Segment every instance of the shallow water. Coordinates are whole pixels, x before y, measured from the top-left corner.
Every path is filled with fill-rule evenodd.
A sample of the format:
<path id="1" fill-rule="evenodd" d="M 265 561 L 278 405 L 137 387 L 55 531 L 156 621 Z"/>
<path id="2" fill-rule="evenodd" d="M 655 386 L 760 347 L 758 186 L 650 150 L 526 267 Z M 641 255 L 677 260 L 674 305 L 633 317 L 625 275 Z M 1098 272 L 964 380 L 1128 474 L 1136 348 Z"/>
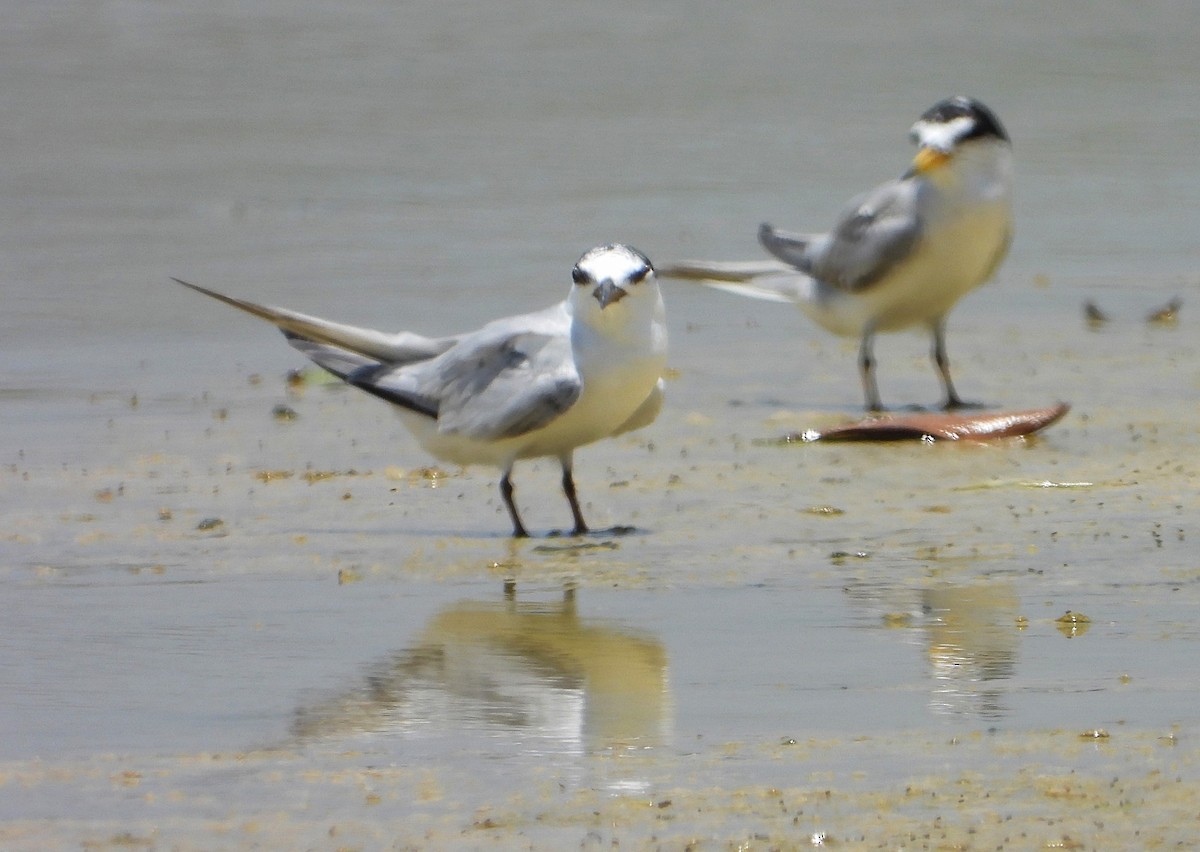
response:
<path id="1" fill-rule="evenodd" d="M 1190 123 L 1200 70 L 1191 42 L 1200 13 L 1187 3 L 1107 4 L 1087 20 L 1058 20 L 1033 3 L 951 10 L 924 3 L 884 22 L 873 7 L 670 4 L 620 14 L 527 1 L 487 10 L 452 4 L 208 4 L 17 4 L 0 39 L 4 110 L 0 252 L 0 399 L 7 438 L 0 453 L 0 585 L 8 602 L 0 631 L 0 833 L 5 845 L 416 846 L 807 845 L 815 835 L 858 846 L 1190 843 L 1198 784 L 1198 392 L 1195 128 Z M 299 359 L 270 329 L 175 287 L 168 275 L 345 321 L 446 333 L 560 298 L 571 262 L 593 243 L 626 239 L 657 260 L 755 257 L 754 230 L 761 218 L 799 229 L 825 223 L 849 196 L 905 167 L 907 125 L 935 99 L 963 90 L 987 100 L 1014 136 L 1019 168 L 1017 242 L 996 283 L 967 298 L 951 317 L 949 347 L 964 395 L 1010 409 L 1070 401 L 1072 414 L 1039 438 L 986 445 L 780 445 L 775 437 L 858 414 L 854 347 L 814 330 L 793 310 L 665 284 L 672 343 L 668 407 L 651 429 L 579 452 L 576 478 L 593 525 L 633 524 L 633 534 L 547 537 L 570 520 L 550 463 L 518 468 L 518 499 L 536 539 L 513 544 L 491 471 L 427 471 L 429 462 L 381 403 L 343 388 L 286 384 Z M 890 404 L 933 404 L 939 392 L 920 336 L 880 339 L 880 391 Z M 1181 296 L 1177 323 L 1149 324 L 1148 313 Z M 1083 322 L 1087 300 L 1111 316 L 1101 328 Z"/>

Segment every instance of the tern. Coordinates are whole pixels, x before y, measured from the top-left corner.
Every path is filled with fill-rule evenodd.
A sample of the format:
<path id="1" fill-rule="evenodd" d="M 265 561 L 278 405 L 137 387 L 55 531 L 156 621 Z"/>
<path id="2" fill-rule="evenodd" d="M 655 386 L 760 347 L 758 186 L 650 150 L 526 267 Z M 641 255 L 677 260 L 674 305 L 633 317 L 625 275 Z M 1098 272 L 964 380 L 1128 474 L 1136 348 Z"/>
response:
<path id="1" fill-rule="evenodd" d="M 293 347 L 345 382 L 392 403 L 420 445 L 437 459 L 459 465 L 485 464 L 501 469 L 500 491 L 512 522 L 514 538 L 528 535 L 513 498 L 512 469 L 517 460 L 551 456 L 561 463 L 563 489 L 573 515 L 575 536 L 589 532 L 576 495 L 572 469 L 575 448 L 646 426 L 656 418 L 663 404 L 667 341 L 664 304 L 652 264 L 641 252 L 626 245 L 610 244 L 588 250 L 573 268 L 571 289 L 565 300 L 542 311 L 495 320 L 472 332 L 434 339 L 410 332 L 392 334 L 337 323 L 285 309 L 255 304 L 177 279 L 180 284 L 275 324 Z"/>
<path id="2" fill-rule="evenodd" d="M 828 332 L 858 338 L 860 374 L 868 411 L 882 410 L 874 372 L 873 342 L 876 334 L 924 325 L 933 336 L 932 357 L 944 387 L 946 409 L 965 407 L 952 382 L 945 342 L 945 322 L 956 301 L 991 278 L 1007 254 L 1012 238 L 1012 154 L 1009 136 L 993 112 L 977 100 L 960 96 L 940 101 L 919 117 L 910 134 L 919 149 L 907 173 L 851 200 L 830 231 L 822 234 L 786 233 L 764 223 L 757 234 L 761 245 L 777 260 L 739 263 L 690 261 L 659 268 L 660 277 L 694 280 L 750 297 L 793 303 Z"/>

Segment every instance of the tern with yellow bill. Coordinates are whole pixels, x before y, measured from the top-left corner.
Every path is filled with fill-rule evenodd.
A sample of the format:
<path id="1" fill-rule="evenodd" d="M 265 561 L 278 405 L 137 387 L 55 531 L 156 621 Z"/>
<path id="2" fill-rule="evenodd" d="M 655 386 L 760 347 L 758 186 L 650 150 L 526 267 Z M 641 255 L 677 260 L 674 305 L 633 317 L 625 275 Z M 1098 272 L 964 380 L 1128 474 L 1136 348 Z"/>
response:
<path id="1" fill-rule="evenodd" d="M 825 330 L 860 340 L 859 363 L 867 410 L 882 410 L 874 369 L 873 343 L 876 333 L 926 326 L 933 339 L 932 356 L 944 387 L 947 410 L 965 406 L 952 383 L 945 342 L 946 316 L 960 298 L 991 278 L 1005 257 L 1012 239 L 1012 153 L 1009 137 L 996 116 L 980 101 L 960 96 L 941 101 L 926 111 L 912 127 L 911 136 L 919 150 L 906 174 L 853 199 L 829 232 L 821 234 L 786 233 L 763 223 L 758 240 L 777 260 L 750 262 L 687 262 L 659 267 L 659 277 L 693 280 L 750 297 L 794 303 Z"/>

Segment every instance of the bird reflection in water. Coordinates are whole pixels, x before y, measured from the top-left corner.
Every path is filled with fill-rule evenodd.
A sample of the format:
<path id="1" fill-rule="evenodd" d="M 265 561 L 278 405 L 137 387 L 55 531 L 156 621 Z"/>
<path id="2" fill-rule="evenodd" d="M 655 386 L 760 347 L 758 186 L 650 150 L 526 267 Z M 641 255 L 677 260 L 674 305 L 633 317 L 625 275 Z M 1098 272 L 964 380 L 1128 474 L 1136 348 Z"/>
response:
<path id="1" fill-rule="evenodd" d="M 560 601 L 518 602 L 513 584 L 506 584 L 504 602 L 463 601 L 445 608 L 432 619 L 410 647 L 368 667 L 361 685 L 297 711 L 292 733 L 303 741 L 370 733 L 395 733 L 407 736 L 431 736 L 481 732 L 494 739 L 508 735 L 562 752 L 642 747 L 666 742 L 670 721 L 666 650 L 659 641 L 621 625 L 578 616 L 574 590 L 568 587 Z"/>
<path id="2" fill-rule="evenodd" d="M 1019 600 L 1009 583 L 980 583 L 970 585 L 937 587 L 922 591 L 922 608 L 926 615 L 928 651 L 934 684 L 930 705 L 934 713 L 970 716 L 994 720 L 1009 715 L 1002 698 L 1015 672 L 1019 634 L 1017 624 Z"/>

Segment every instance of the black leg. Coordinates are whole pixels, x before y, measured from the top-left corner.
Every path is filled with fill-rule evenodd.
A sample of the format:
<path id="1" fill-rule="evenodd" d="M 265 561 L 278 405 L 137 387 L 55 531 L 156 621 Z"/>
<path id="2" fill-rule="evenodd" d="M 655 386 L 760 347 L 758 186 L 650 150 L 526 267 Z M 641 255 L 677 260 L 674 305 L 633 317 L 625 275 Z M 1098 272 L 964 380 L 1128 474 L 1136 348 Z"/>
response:
<path id="1" fill-rule="evenodd" d="M 933 343 L 934 342 L 932 355 L 934 363 L 940 375 L 946 395 L 945 409 L 954 409 L 964 407 L 964 403 L 958 395 L 951 379 L 949 361 L 945 344 L 945 318 L 940 318 L 932 324 Z"/>
<path id="2" fill-rule="evenodd" d="M 513 488 L 510 477 L 511 470 L 506 470 L 500 481 L 500 490 L 513 524 L 513 537 L 520 538 L 527 538 L 528 534 L 521 520 L 513 499 Z"/>
<path id="3" fill-rule="evenodd" d="M 571 459 L 562 459 L 562 488 L 567 498 L 572 512 L 574 523 L 573 535 L 581 535 L 588 532 L 588 527 L 582 515 L 577 498 L 575 484 L 573 480 Z"/>
<path id="4" fill-rule="evenodd" d="M 861 341 L 859 355 L 860 374 L 866 402 L 866 410 L 873 412 L 882 411 L 883 407 L 879 395 L 874 373 L 873 343 L 874 331 L 871 327 L 864 331 Z"/>

